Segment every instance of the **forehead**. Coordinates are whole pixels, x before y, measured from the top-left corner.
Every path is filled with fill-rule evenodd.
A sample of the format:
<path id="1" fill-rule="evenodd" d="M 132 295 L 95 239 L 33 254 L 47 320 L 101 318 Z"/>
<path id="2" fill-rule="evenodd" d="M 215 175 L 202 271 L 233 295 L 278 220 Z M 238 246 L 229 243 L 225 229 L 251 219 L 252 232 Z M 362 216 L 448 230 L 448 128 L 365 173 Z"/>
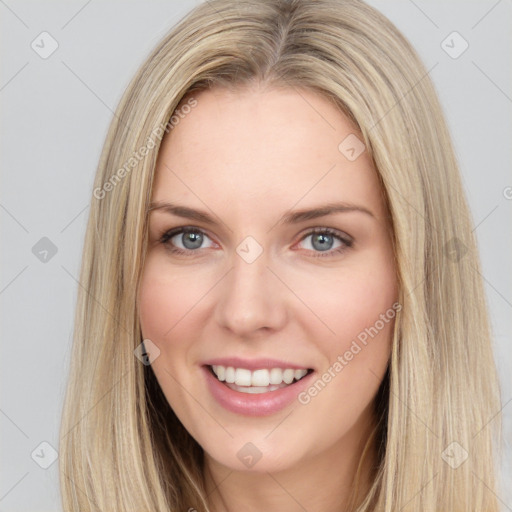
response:
<path id="1" fill-rule="evenodd" d="M 324 97 L 310 90 L 286 89 L 265 89 L 256 87 L 236 90 L 216 89 L 201 92 L 193 96 L 197 103 L 164 138 L 158 158 L 152 201 L 186 202 L 191 207 L 218 209 L 221 204 L 229 206 L 232 211 L 253 216 L 259 212 L 290 209 L 299 201 L 301 207 L 322 202 L 344 201 L 363 204 L 380 216 L 384 214 L 379 181 L 369 156 L 365 150 L 355 160 L 349 159 L 339 144 L 345 141 L 361 141 L 362 137 L 352 122 Z"/>

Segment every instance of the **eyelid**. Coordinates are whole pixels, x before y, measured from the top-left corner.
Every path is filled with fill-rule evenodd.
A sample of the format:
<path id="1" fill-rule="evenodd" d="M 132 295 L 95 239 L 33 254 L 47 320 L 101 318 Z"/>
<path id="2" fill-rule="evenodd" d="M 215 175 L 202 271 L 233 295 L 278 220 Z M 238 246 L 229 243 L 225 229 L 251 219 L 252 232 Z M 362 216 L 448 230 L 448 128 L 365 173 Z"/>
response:
<path id="1" fill-rule="evenodd" d="M 327 233 L 340 239 L 344 242 L 348 244 L 353 244 L 354 240 L 352 236 L 345 232 L 334 228 L 326 227 L 315 227 L 307 229 L 305 233 L 303 233 L 301 240 L 308 236 L 312 234 L 319 233 Z"/>
<path id="2" fill-rule="evenodd" d="M 312 257 L 316 258 L 321 257 L 328 258 L 338 256 L 342 254 L 353 246 L 354 238 L 346 233 L 334 228 L 326 227 L 315 227 L 307 229 L 305 233 L 303 233 L 297 243 L 301 242 L 308 238 L 308 237 L 317 233 L 322 234 L 326 234 L 339 240 L 342 244 L 340 247 L 323 251 L 315 251 L 307 250 L 313 253 Z"/>
<path id="3" fill-rule="evenodd" d="M 208 237 L 210 240 L 215 241 L 213 237 L 209 234 L 207 230 L 200 228 L 196 226 L 187 225 L 185 226 L 181 226 L 177 227 L 164 231 L 162 235 L 158 238 L 160 242 L 165 243 L 175 236 L 179 234 L 190 232 L 197 232 Z M 191 252 L 198 252 L 197 250 Z"/>
<path id="4" fill-rule="evenodd" d="M 313 257 L 323 256 L 322 252 L 325 252 L 325 257 L 339 253 L 346 249 L 351 248 L 354 242 L 354 238 L 348 234 L 335 228 L 316 226 L 317 227 L 308 228 L 301 234 L 299 239 L 294 245 L 301 242 L 311 235 L 318 233 L 325 233 L 338 239 L 345 245 L 343 247 L 326 251 L 311 251 L 317 254 Z M 213 243 L 218 244 L 205 228 L 189 225 L 175 227 L 165 231 L 159 238 L 159 242 L 168 245 L 169 240 L 179 234 L 190 232 L 197 232 L 209 238 Z M 185 254 L 200 253 L 201 249 L 194 250 L 190 249 L 183 249 L 176 247 L 172 247 L 170 252 Z"/>

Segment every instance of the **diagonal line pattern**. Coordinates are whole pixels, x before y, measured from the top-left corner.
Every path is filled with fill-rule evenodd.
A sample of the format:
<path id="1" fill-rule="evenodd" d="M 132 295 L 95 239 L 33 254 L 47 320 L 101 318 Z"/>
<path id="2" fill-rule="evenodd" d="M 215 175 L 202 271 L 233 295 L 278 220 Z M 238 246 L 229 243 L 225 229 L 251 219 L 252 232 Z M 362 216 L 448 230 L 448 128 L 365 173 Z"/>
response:
<path id="1" fill-rule="evenodd" d="M 266 472 L 286 493 L 298 505 L 306 512 L 308 512 L 306 508 L 286 489 L 270 472 Z"/>
<path id="2" fill-rule="evenodd" d="M 416 213 L 424 219 L 424 221 L 429 223 L 431 228 L 432 228 L 432 224 L 427 219 L 412 203 L 410 203 L 406 197 L 390 183 L 388 183 L 385 185 L 392 189 L 398 194 L 399 194 L 402 199 L 406 202 L 409 207 L 413 209 Z"/>
<path id="3" fill-rule="evenodd" d="M 290 412 L 290 413 L 283 418 L 265 437 L 263 438 L 265 439 L 271 435 L 289 416 L 295 411 L 296 407 L 296 405 Z"/>
<path id="4" fill-rule="evenodd" d="M 127 332 L 126 328 L 120 323 L 118 319 L 99 302 L 90 292 L 90 291 L 83 286 L 78 279 L 76 279 L 62 264 L 61 267 L 92 299 L 116 322 L 118 326 L 125 330 L 125 332 Z"/>
<path id="5" fill-rule="evenodd" d="M 502 406 L 485 424 L 473 435 L 472 439 L 473 439 L 485 429 L 505 408 L 508 404 L 512 402 L 512 398 L 511 398 L 503 405 Z"/>
<path id="6" fill-rule="evenodd" d="M 406 403 L 395 393 L 390 389 L 390 393 L 391 393 L 406 407 L 436 438 L 440 438 L 439 437 L 422 419 L 409 407 L 407 403 Z M 373 374 L 378 380 L 380 380 L 378 376 L 374 373 L 372 369 L 368 368 L 369 372 Z"/>
<path id="7" fill-rule="evenodd" d="M 214 6 L 211 2 L 210 0 L 204 0 L 207 5 L 213 10 L 214 10 L 217 15 L 225 21 L 227 20 L 222 16 L 222 15 Z"/>
<path id="8" fill-rule="evenodd" d="M 0 289 L 0 295 L 19 277 L 28 267 L 28 265 L 27 265 L 5 286 L 1 291 Z"/>
<path id="9" fill-rule="evenodd" d="M 103 101 L 101 97 L 86 84 L 84 80 L 81 79 L 77 73 L 70 68 L 65 62 L 61 60 L 62 64 L 85 86 L 111 113 L 130 131 L 131 131 L 131 128 L 123 121 L 121 119 L 111 107 L 104 101 Z"/>
<path id="10" fill-rule="evenodd" d="M 512 508 L 507 504 L 497 495 L 495 491 L 488 486 L 482 478 L 481 478 L 472 470 L 473 475 L 479 480 L 480 480 L 485 487 L 504 505 L 507 509 L 508 510 L 512 512 Z M 504 511 L 505 510 L 501 511 L 504 512 Z"/>
<path id="11" fill-rule="evenodd" d="M 111 392 L 132 369 L 132 368 L 123 373 L 119 380 L 108 390 L 104 393 L 101 397 L 72 427 L 65 434 L 61 436 L 61 440 L 65 438 L 71 431 L 75 429 L 90 412 Z"/>
<path id="12" fill-rule="evenodd" d="M 6 4 L 4 0 L 0 0 L 0 3 L 4 5 L 28 30 L 29 28 L 29 27 L 10 7 Z"/>
<path id="13" fill-rule="evenodd" d="M 383 115 L 375 124 L 368 129 L 369 132 L 378 125 L 401 101 L 421 83 L 431 72 L 440 62 L 436 62 L 428 71 L 424 73 L 420 79 L 412 86 L 408 89 L 406 93 Z"/>
<path id="14" fill-rule="evenodd" d="M 208 493 L 206 494 L 206 498 L 207 498 L 213 494 L 220 486 L 224 481 L 226 481 L 229 476 L 235 472 L 232 469 L 228 474 L 217 483 L 213 478 L 213 475 L 211 475 L 211 478 L 214 484 L 215 484 L 213 489 Z"/>
<path id="15" fill-rule="evenodd" d="M 71 21 L 75 19 L 92 0 L 88 0 L 70 19 L 61 27 L 61 30 L 65 28 Z"/>
<path id="16" fill-rule="evenodd" d="M 77 73 L 70 68 L 65 62 L 61 60 L 62 64 L 84 85 L 108 110 L 115 115 L 116 115 L 114 111 L 106 102 L 104 102 L 102 98 L 85 83 L 83 79 L 79 77 Z"/>
<path id="17" fill-rule="evenodd" d="M 79 216 L 91 205 L 88 205 L 82 209 L 60 232 L 62 234 Z"/>
<path id="18" fill-rule="evenodd" d="M 214 416 L 210 414 L 208 410 L 185 388 L 168 370 L 167 368 L 164 368 L 165 372 L 191 397 L 219 426 L 232 438 L 234 437 Z"/>
<path id="19" fill-rule="evenodd" d="M 473 270 L 479 274 L 482 278 L 508 305 L 512 307 L 512 303 L 495 287 L 488 280 L 479 270 L 473 267 Z"/>
<path id="20" fill-rule="evenodd" d="M 230 231 L 232 232 L 232 229 L 226 224 L 223 221 L 198 195 L 198 194 L 191 189 L 190 186 L 185 183 L 165 162 L 163 162 L 163 165 L 172 173 L 173 173 L 176 178 L 181 181 L 182 184 L 201 201 L 201 202 L 215 217 L 219 219 L 222 224 Z"/>
<path id="21" fill-rule="evenodd" d="M 299 202 L 303 200 L 306 195 L 310 193 L 312 189 L 316 187 L 332 170 L 336 165 L 337 164 L 333 164 L 329 170 L 315 183 L 311 186 L 309 190 L 304 193 L 302 197 L 301 197 L 294 203 L 290 209 L 290 210 L 296 206 Z M 277 221 L 267 232 L 267 233 L 271 231 L 277 225 Z"/>
<path id="22" fill-rule="evenodd" d="M 228 274 L 235 267 L 231 267 L 228 271 L 213 284 L 208 291 L 204 293 L 201 297 L 183 316 L 165 333 L 164 337 L 166 337 L 169 333 L 172 330 L 186 317 L 190 312 L 193 309 L 198 305 L 201 300 L 203 300 L 206 295 Z"/>
<path id="23" fill-rule="evenodd" d="M 336 131 L 336 128 L 314 107 L 300 92 L 297 88 L 296 86 L 292 85 L 292 86 L 294 90 L 311 108 L 313 110 L 327 123 L 332 130 Z"/>
<path id="24" fill-rule="evenodd" d="M 0 411 L 16 428 L 25 436 L 25 438 L 29 439 L 29 436 L 13 421 L 1 408 Z"/>
<path id="25" fill-rule="evenodd" d="M 501 3 L 502 0 L 498 0 L 480 19 L 470 28 L 473 29 L 483 21 L 492 10 L 500 3 Z"/>
<path id="26" fill-rule="evenodd" d="M 425 17 L 426 18 L 438 29 L 439 29 L 439 26 L 423 11 L 413 0 L 409 0 L 409 2 L 415 6 Z"/>
<path id="27" fill-rule="evenodd" d="M 473 65 L 493 84 L 502 94 L 505 97 L 511 102 L 512 102 L 512 98 L 510 98 L 496 82 L 488 75 L 473 61 L 472 60 Z"/>
<path id="28" fill-rule="evenodd" d="M 410 503 L 419 495 L 423 492 L 423 491 L 435 478 L 438 474 L 437 472 L 427 483 L 423 485 L 419 491 L 407 502 L 399 509 L 402 510 Z"/>
<path id="29" fill-rule="evenodd" d="M 87 499 L 89 503 L 91 503 L 95 508 L 96 509 L 101 512 L 100 508 L 84 490 L 79 486 L 76 483 L 68 474 L 64 472 L 64 474 L 69 481 L 71 482 L 75 489 L 79 490 Z"/>
<path id="30" fill-rule="evenodd" d="M 17 485 L 30 473 L 28 472 L 24 475 L 0 498 L 0 501 L 2 501 Z"/>
<path id="31" fill-rule="evenodd" d="M 29 233 L 29 232 L 9 210 L 7 210 L 7 208 L 1 204 L 0 203 L 0 207 L 17 223 L 28 235 Z"/>
<path id="32" fill-rule="evenodd" d="M 27 61 L 9 80 L 0 88 L 0 92 L 16 77 L 17 77 L 20 72 L 27 66 L 28 66 L 29 62 Z"/>
<path id="33" fill-rule="evenodd" d="M 310 307 L 285 283 L 270 267 L 266 266 L 266 268 L 276 276 L 293 294 L 296 298 L 300 300 L 301 303 L 305 306 L 314 314 L 316 318 L 318 318 L 333 335 L 336 335 L 336 332 L 331 329 Z"/>
<path id="34" fill-rule="evenodd" d="M 473 232 L 489 217 L 499 206 L 500 205 L 496 205 L 495 208 L 492 209 L 491 212 L 490 212 L 473 228 L 472 232 Z"/>

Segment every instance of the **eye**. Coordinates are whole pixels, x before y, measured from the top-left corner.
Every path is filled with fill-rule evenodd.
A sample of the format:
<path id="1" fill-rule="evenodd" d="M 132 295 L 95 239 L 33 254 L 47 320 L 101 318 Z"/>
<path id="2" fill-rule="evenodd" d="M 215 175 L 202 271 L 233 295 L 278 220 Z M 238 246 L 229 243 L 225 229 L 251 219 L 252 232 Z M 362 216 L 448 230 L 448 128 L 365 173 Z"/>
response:
<path id="1" fill-rule="evenodd" d="M 180 227 L 168 231 L 163 234 L 160 240 L 161 243 L 165 244 L 172 253 L 181 254 L 187 254 L 193 252 L 200 248 L 205 238 L 210 239 L 202 230 L 192 227 Z M 175 245 L 181 243 L 182 247 L 177 246 Z"/>
<path id="2" fill-rule="evenodd" d="M 327 257 L 342 253 L 353 245 L 353 239 L 349 236 L 336 230 L 329 228 L 315 228 L 304 235 L 301 242 L 311 237 L 310 245 L 313 249 L 307 249 L 317 253 L 312 257 Z M 188 255 L 200 249 L 205 239 L 211 240 L 202 229 L 189 226 L 172 229 L 164 233 L 160 238 L 160 242 L 166 246 L 173 254 Z M 335 241 L 338 241 L 338 246 L 333 248 Z M 209 247 L 214 246 L 211 243 Z"/>
<path id="3" fill-rule="evenodd" d="M 313 251 L 318 252 L 312 257 L 327 257 L 339 254 L 345 251 L 353 245 L 353 239 L 347 235 L 330 228 L 315 228 L 309 231 L 301 240 L 301 242 L 311 237 L 310 245 Z M 333 245 L 336 240 L 338 241 L 339 245 L 333 249 Z"/>

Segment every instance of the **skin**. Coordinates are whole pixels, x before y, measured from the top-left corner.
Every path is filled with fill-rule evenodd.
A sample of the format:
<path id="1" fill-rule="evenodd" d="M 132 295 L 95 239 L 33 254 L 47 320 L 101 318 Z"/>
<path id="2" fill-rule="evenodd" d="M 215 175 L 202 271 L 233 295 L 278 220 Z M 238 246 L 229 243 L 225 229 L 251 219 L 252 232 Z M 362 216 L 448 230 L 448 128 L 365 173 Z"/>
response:
<path id="1" fill-rule="evenodd" d="M 151 368 L 176 415 L 205 451 L 204 473 L 213 511 L 323 511 L 344 510 L 364 444 L 368 439 L 374 420 L 372 406 L 390 356 L 393 323 L 392 319 L 306 406 L 297 401 L 275 414 L 258 417 L 235 414 L 218 405 L 206 386 L 201 364 L 212 357 L 271 357 L 313 368 L 321 376 L 351 345 L 361 331 L 375 323 L 397 300 L 397 282 L 387 213 L 375 169 L 366 150 L 352 162 L 337 148 L 347 135 L 359 132 L 331 102 L 309 90 L 278 89 L 255 85 L 234 91 L 215 89 L 195 94 L 198 104 L 164 139 L 158 156 L 152 202 L 174 202 L 214 215 L 217 225 L 177 217 L 161 209 L 152 209 L 149 219 L 149 245 L 138 298 L 142 334 L 161 349 Z M 356 211 L 337 213 L 293 225 L 277 224 L 283 213 L 340 200 L 369 209 L 372 215 Z M 334 251 L 344 243 L 336 238 L 328 239 L 327 251 L 323 251 L 307 231 L 313 228 L 331 228 L 354 239 L 352 245 L 339 254 Z M 162 244 L 161 237 L 168 229 L 193 225 L 204 233 L 203 244 L 194 250 L 193 240 L 183 233 Z M 235 250 L 247 236 L 252 236 L 264 250 L 250 265 Z M 236 455 L 247 442 L 253 443 L 263 456 L 252 468 L 245 467 Z M 369 486 L 374 446 L 362 470 L 362 492 Z M 170 252 L 173 243 L 176 248 L 191 248 L 186 256 Z"/>

